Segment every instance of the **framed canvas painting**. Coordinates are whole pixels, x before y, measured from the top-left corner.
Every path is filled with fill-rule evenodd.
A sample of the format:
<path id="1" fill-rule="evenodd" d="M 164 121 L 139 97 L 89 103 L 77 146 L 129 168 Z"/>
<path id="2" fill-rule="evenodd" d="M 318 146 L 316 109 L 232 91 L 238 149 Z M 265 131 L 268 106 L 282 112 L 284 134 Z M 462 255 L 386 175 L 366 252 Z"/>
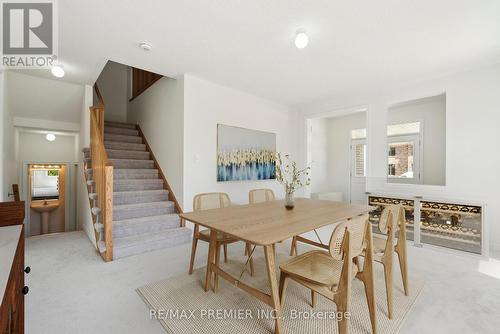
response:
<path id="1" fill-rule="evenodd" d="M 217 182 L 234 181 L 257 180 L 267 180 L 276 178 L 275 172 L 276 134 L 268 132 L 261 131 L 226 125 L 217 124 Z"/>

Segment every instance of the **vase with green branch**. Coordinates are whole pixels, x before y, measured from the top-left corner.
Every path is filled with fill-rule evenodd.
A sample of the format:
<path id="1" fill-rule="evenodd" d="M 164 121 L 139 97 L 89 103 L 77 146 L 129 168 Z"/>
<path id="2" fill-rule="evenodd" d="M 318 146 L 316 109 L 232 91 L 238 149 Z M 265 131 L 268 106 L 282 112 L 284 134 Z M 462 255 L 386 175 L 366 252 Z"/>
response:
<path id="1" fill-rule="evenodd" d="M 310 185 L 310 166 L 303 169 L 298 169 L 296 162 L 290 160 L 290 156 L 291 155 L 287 154 L 282 157 L 278 151 L 276 154 L 276 177 L 277 181 L 283 185 L 285 189 L 285 207 L 290 210 L 294 208 L 294 195 L 295 191 L 305 186 Z"/>

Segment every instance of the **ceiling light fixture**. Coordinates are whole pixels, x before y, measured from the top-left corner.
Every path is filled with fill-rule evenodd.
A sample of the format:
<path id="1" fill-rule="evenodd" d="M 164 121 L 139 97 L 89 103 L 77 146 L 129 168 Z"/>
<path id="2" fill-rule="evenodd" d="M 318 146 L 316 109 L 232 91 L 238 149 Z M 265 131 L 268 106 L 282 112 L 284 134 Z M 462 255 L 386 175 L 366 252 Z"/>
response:
<path id="1" fill-rule="evenodd" d="M 147 51 L 151 51 L 152 47 L 151 44 L 144 42 L 142 43 L 140 43 L 139 46 L 142 50 Z"/>
<path id="2" fill-rule="evenodd" d="M 53 65 L 51 69 L 51 71 L 52 75 L 58 78 L 60 78 L 64 77 L 65 73 L 63 66 L 60 64 L 56 65 Z"/>
<path id="3" fill-rule="evenodd" d="M 54 134 L 50 133 L 49 132 L 46 136 L 46 140 L 50 141 L 51 142 L 55 140 L 56 138 L 56 136 Z"/>
<path id="4" fill-rule="evenodd" d="M 307 34 L 306 34 L 304 30 L 298 30 L 296 34 L 295 40 L 295 44 L 297 48 L 301 49 L 305 48 L 308 44 L 309 42 L 309 38 Z"/>

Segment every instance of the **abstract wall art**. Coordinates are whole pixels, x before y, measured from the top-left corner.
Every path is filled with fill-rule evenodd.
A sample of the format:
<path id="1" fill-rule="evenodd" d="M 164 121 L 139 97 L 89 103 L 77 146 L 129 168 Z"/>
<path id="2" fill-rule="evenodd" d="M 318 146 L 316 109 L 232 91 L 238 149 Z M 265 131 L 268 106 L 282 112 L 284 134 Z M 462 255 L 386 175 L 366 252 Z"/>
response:
<path id="1" fill-rule="evenodd" d="M 221 182 L 228 181 L 262 180 L 275 179 L 276 177 L 275 170 L 276 166 L 275 162 L 276 148 L 276 134 L 268 132 L 261 131 L 220 124 L 217 124 L 217 181 Z"/>

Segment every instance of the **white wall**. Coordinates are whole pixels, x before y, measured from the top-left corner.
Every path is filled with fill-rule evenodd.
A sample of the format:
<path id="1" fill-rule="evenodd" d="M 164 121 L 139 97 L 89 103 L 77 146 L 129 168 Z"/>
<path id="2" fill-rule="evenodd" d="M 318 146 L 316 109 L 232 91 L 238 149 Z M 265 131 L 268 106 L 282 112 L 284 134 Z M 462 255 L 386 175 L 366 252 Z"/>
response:
<path id="1" fill-rule="evenodd" d="M 105 118 L 107 121 L 126 122 L 127 118 L 128 95 L 128 66 L 110 61 L 108 61 L 96 82 L 105 104 Z"/>
<path id="2" fill-rule="evenodd" d="M 0 155 L 1 159 L 0 166 L 0 202 L 9 200 L 5 198 L 4 189 L 4 164 L 5 160 L 4 153 L 4 147 L 5 139 L 4 141 L 5 126 L 4 121 L 5 123 L 4 117 L 5 107 L 5 96 L 4 92 L 5 88 L 4 81 L 5 83 L 5 76 L 3 71 L 0 72 L 0 131 L 1 129 L 0 138 Z"/>
<path id="3" fill-rule="evenodd" d="M 13 117 L 20 117 L 65 122 L 78 122 L 80 113 L 81 101 L 83 94 L 83 86 L 81 85 L 70 83 L 57 79 L 53 80 L 29 75 L 17 72 L 7 71 L 7 82 L 6 86 L 7 90 L 9 111 Z"/>
<path id="4" fill-rule="evenodd" d="M 127 119 L 129 123 L 135 123 L 139 124 L 173 191 L 180 205 L 182 206 L 184 186 L 183 182 L 184 146 L 184 78 L 172 79 L 167 77 L 163 77 L 141 94 L 129 103 Z"/>
<path id="5" fill-rule="evenodd" d="M 11 99 L 9 86 L 9 80 L 10 72 L 2 72 L 0 80 L 2 87 L 0 94 L 2 94 L 1 105 L 2 110 L 0 122 L 2 131 L 0 134 L 0 138 L 2 155 L 0 178 L 1 178 L 0 199 L 4 201 L 9 201 L 14 199 L 10 197 L 9 198 L 8 193 L 12 192 L 12 184 L 18 183 L 15 152 L 15 144 L 16 138 L 13 123 L 13 118 L 12 111 L 9 105 Z"/>
<path id="6" fill-rule="evenodd" d="M 20 162 L 75 162 L 76 139 L 76 135 L 64 135 L 56 134 L 56 140 L 51 142 L 46 139 L 44 134 L 20 131 L 19 136 L 19 149 L 18 158 Z"/>
<path id="7" fill-rule="evenodd" d="M 477 201 L 487 204 L 485 222 L 488 230 L 490 247 L 500 251 L 500 199 L 497 192 L 500 187 L 500 178 L 496 170 L 500 164 L 500 155 L 497 151 L 495 144 L 499 142 L 497 128 L 500 121 L 500 65 L 489 67 L 410 85 L 381 89 L 375 87 L 372 92 L 339 97 L 334 100 L 308 105 L 301 107 L 301 142 L 300 147 L 302 159 L 306 162 L 307 156 L 306 151 L 305 120 L 313 115 L 350 106 L 366 105 L 368 109 L 367 117 L 368 139 L 368 191 L 381 191 L 395 194 L 418 195 Z M 388 106 L 394 103 L 440 94 L 446 92 L 446 186 L 404 185 L 386 184 L 386 149 L 387 145 L 386 132 Z"/>
<path id="8" fill-rule="evenodd" d="M 78 148 L 78 166 L 76 179 L 77 187 L 77 203 L 76 207 L 77 225 L 78 230 L 83 229 L 92 243 L 96 246 L 96 242 L 90 208 L 87 187 L 85 181 L 82 149 L 90 147 L 90 113 L 89 109 L 93 103 L 93 90 L 91 86 L 87 85 L 84 88 L 84 95 L 81 102 L 80 127 L 79 143 Z"/>
<path id="9" fill-rule="evenodd" d="M 311 193 L 328 192 L 342 192 L 344 201 L 348 201 L 350 178 L 350 159 L 351 129 L 358 129 L 366 127 L 366 113 L 362 112 L 335 117 L 330 117 L 315 119 L 312 120 L 312 134 L 311 138 L 312 160 Z M 319 181 L 316 178 L 319 170 Z"/>
<path id="10" fill-rule="evenodd" d="M 272 180 L 247 182 L 217 182 L 216 175 L 217 123 L 277 133 L 277 150 L 284 153 L 290 153 L 296 158 L 295 139 L 296 114 L 285 107 L 261 98 L 189 75 L 185 75 L 184 80 L 184 210 L 192 210 L 192 198 L 198 193 L 219 191 L 228 193 L 234 203 L 248 203 L 248 190 L 256 188 L 272 188 L 278 197 L 283 197 L 283 190 L 280 184 Z"/>
<path id="11" fill-rule="evenodd" d="M 445 185 L 446 159 L 446 96 L 442 94 L 438 96 L 401 103 L 389 108 L 388 117 L 388 124 L 395 124 L 417 122 L 421 122 L 423 137 L 422 143 L 423 155 L 423 165 L 421 169 L 423 173 L 423 184 L 430 185 Z"/>

